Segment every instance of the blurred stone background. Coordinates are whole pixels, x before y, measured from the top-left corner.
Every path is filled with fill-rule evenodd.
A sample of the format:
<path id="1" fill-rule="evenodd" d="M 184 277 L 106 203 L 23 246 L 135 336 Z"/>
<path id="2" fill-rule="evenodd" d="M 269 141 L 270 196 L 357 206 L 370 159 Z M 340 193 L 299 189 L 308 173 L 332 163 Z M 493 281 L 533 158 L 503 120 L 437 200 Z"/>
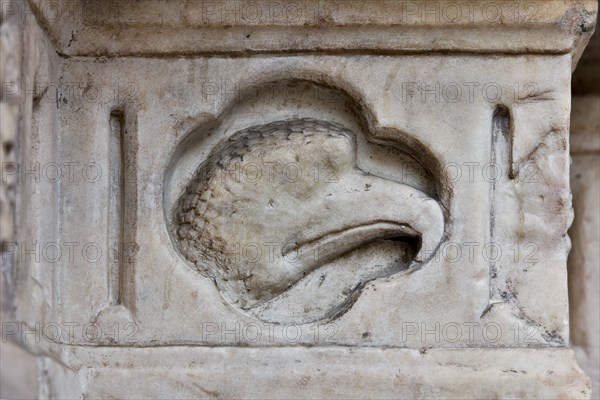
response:
<path id="1" fill-rule="evenodd" d="M 574 221 L 569 231 L 572 247 L 568 261 L 571 344 L 575 349 L 579 364 L 591 378 L 593 389 L 592 399 L 600 399 L 600 38 L 597 28 L 573 75 L 570 150 L 572 159 L 571 170 L 571 186 L 573 194 Z"/>
<path id="2" fill-rule="evenodd" d="M 12 265 L 12 259 L 3 254 L 7 244 L 13 240 L 16 180 L 2 173 L 0 177 L 0 314 L 0 320 L 2 328 L 2 337 L 0 341 L 0 399 L 33 399 L 37 397 L 36 358 L 25 350 L 15 342 L 12 336 L 5 338 L 4 329 L 4 322 L 14 322 L 12 310 L 12 284 L 14 280 Z M 20 82 L 22 50 L 22 22 L 17 18 L 6 19 L 4 14 L 6 9 L 3 2 L 0 17 L 0 81 L 2 85 L 0 89 L 0 171 L 4 171 L 4 167 L 9 163 L 17 161 L 17 137 L 19 130 L 19 113 L 20 99 L 16 96 L 6 97 L 7 83 Z"/>
<path id="3" fill-rule="evenodd" d="M 568 264 L 569 274 L 571 336 L 571 344 L 576 350 L 579 363 L 593 381 L 593 398 L 600 398 L 600 72 L 600 36 L 596 30 L 573 76 L 572 94 L 571 142 L 572 166 L 571 175 L 575 218 L 570 234 L 573 245 Z M 21 348 L 12 335 L 5 338 L 3 330 L 0 345 L 0 399 L 37 399 L 36 358 Z M 6 82 L 20 82 L 22 50 L 22 21 L 0 14 L 0 72 L 1 91 L 6 90 Z M 6 97 L 4 92 L 0 92 L 0 166 L 17 161 L 20 99 L 16 96 Z M 16 181 L 3 174 L 0 184 L 0 252 L 13 240 Z M 14 276 L 10 257 L 0 253 L 0 318 L 4 329 L 4 322 L 14 322 L 11 300 Z M 6 10 L 2 7 L 1 14 Z"/>

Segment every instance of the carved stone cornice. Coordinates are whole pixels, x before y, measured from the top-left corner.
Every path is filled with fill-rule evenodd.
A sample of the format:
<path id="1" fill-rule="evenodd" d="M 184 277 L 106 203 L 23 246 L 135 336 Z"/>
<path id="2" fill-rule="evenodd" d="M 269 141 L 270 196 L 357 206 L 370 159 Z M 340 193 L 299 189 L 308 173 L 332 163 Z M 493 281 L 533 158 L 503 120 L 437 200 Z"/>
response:
<path id="1" fill-rule="evenodd" d="M 26 14 L 34 14 L 52 38 L 59 52 L 67 56 L 188 56 L 212 54 L 241 54 L 318 52 L 339 53 L 363 52 L 389 54 L 442 52 L 447 53 L 476 53 L 517 54 L 531 53 L 560 54 L 572 53 L 576 61 L 594 29 L 597 2 L 592 0 L 574 1 L 534 0 L 505 2 L 456 0 L 450 1 L 411 1 L 357 0 L 328 2 L 307 0 L 295 2 L 255 1 L 130 1 L 91 1 L 82 3 L 65 0 L 49 3 L 42 0 L 28 0 Z"/>

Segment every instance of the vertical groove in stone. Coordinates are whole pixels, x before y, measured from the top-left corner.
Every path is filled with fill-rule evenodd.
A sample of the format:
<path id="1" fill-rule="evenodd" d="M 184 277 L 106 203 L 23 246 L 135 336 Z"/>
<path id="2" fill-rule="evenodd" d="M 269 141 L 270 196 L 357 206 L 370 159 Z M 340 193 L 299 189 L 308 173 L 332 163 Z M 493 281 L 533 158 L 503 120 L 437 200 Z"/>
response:
<path id="1" fill-rule="evenodd" d="M 112 249 L 111 256 L 109 260 L 108 277 L 108 300 L 110 305 L 118 305 L 122 303 L 122 283 L 124 270 L 123 261 L 124 235 L 125 193 L 125 156 L 126 158 L 124 131 L 124 114 L 120 111 L 116 110 L 111 112 L 109 120 L 110 131 L 109 146 L 109 164 L 110 168 L 109 185 L 109 199 L 108 244 Z"/>
<path id="2" fill-rule="evenodd" d="M 497 237 L 496 216 L 497 204 L 496 187 L 499 182 L 505 180 L 505 174 L 507 174 L 506 178 L 511 178 L 512 174 L 512 149 L 511 124 L 509 111 L 504 105 L 498 105 L 494 111 L 492 119 L 491 130 L 490 168 L 489 171 L 495 171 L 494 174 L 501 174 L 490 177 L 490 219 L 489 228 L 490 246 L 487 247 L 493 252 L 498 248 Z M 490 281 L 490 303 L 494 303 L 503 300 L 498 290 L 498 267 L 495 261 L 496 254 L 488 255 L 489 259 Z"/>

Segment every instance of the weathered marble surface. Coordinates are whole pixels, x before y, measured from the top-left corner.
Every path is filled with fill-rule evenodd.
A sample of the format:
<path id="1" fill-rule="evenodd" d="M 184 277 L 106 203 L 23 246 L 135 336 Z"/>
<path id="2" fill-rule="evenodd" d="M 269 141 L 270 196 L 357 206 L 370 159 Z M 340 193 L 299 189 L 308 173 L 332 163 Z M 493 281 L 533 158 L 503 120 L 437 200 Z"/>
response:
<path id="1" fill-rule="evenodd" d="M 53 360 L 46 368 L 51 379 L 62 383 L 53 387 L 53 398 L 71 398 L 80 396 L 81 384 L 85 387 L 87 395 L 94 398 L 120 398 L 124 395 L 140 398 L 169 398 L 176 392 L 178 398 L 255 398 L 268 399 L 295 398 L 372 399 L 407 398 L 472 399 L 499 398 L 548 398 L 571 399 L 589 397 L 589 392 L 581 383 L 581 376 L 571 349 L 542 350 L 538 349 L 433 349 L 424 353 L 417 350 L 400 349 L 356 348 L 350 351 L 345 347 L 327 348 L 246 348 L 226 347 L 218 348 L 192 347 L 132 349 L 126 354 L 107 347 L 91 351 L 87 348 L 78 348 L 75 353 L 62 355 L 66 360 L 73 361 L 72 370 L 64 368 Z M 178 364 L 166 369 L 165 360 L 178 359 Z"/>
<path id="2" fill-rule="evenodd" d="M 532 2 L 534 10 L 518 3 L 518 12 L 536 13 L 493 24 L 483 2 L 466 21 L 450 25 L 406 6 L 425 7 L 426 2 L 374 3 L 299 3 L 321 11 L 282 22 L 229 20 L 190 2 L 156 3 L 142 9 L 139 3 L 123 1 L 116 21 L 103 2 L 90 2 L 84 12 L 48 22 L 42 2 L 31 1 L 32 13 L 25 23 L 25 83 L 37 89 L 22 102 L 22 157 L 27 163 L 75 165 L 73 179 L 25 179 L 19 189 L 17 242 L 22 246 L 51 243 L 62 246 L 63 258 L 17 256 L 18 285 L 17 314 L 29 329 L 40 331 L 40 339 L 26 342 L 31 350 L 43 354 L 41 395 L 52 397 L 352 397 L 500 397 L 589 398 L 589 382 L 575 362 L 569 340 L 566 264 L 569 242 L 566 233 L 572 218 L 568 173 L 570 74 L 595 24 L 595 2 Z M 320 250 L 323 238 L 346 246 L 300 266 L 281 262 L 238 262 L 248 248 L 266 250 L 307 242 Z M 225 184 L 209 183 L 215 190 L 240 190 L 203 199 L 203 161 L 212 157 L 219 161 L 228 156 L 239 164 L 243 175 L 225 175 Z M 302 180 L 281 182 L 285 196 L 268 182 L 243 174 L 266 160 L 300 166 Z M 290 143 L 253 141 L 242 152 L 228 154 L 227 142 L 274 126 Z M 181 220 L 214 222 L 220 234 L 203 242 L 195 232 L 179 232 Z M 307 133 L 327 135 L 314 150 L 308 144 Z M 316 170 L 322 179 L 335 171 L 333 182 L 313 178 Z M 213 201 L 208 215 L 201 200 Z M 298 232 L 283 230 L 297 222 Z M 269 210 L 261 214 L 257 199 Z"/>

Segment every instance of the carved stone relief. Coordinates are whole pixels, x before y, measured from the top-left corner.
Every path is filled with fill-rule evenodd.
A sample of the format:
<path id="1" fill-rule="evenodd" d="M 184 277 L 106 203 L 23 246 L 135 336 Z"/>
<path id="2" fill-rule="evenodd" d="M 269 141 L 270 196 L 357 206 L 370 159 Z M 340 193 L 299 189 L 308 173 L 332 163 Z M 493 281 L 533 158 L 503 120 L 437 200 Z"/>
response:
<path id="1" fill-rule="evenodd" d="M 361 118 L 354 110 L 337 113 L 336 123 L 305 116 L 274 121 L 239 129 L 208 149 L 200 145 L 195 151 L 195 159 L 199 164 L 173 208 L 166 210 L 167 218 L 172 218 L 171 237 L 183 258 L 199 272 L 212 280 L 226 301 L 235 308 L 265 322 L 280 323 L 303 323 L 336 319 L 351 307 L 367 283 L 375 279 L 413 271 L 433 257 L 444 236 L 444 211 L 435 196 L 440 185 L 432 173 L 424 167 L 418 151 L 405 143 L 376 144 L 362 132 Z M 339 91 L 307 81 L 287 81 L 269 83 L 270 91 L 259 88 L 250 102 L 254 104 L 291 85 L 300 94 L 296 100 L 298 109 L 307 108 L 319 94 L 324 105 L 356 103 Z M 245 107 L 234 104 L 224 119 L 237 119 Z M 368 160 L 373 160 L 374 156 L 381 168 L 371 171 Z M 398 176 L 398 164 L 404 167 L 403 176 Z M 172 164 L 177 165 L 180 152 L 176 152 Z M 188 139 L 182 147 L 191 147 Z M 356 129 L 347 128 L 342 121 Z M 310 109 L 305 113 L 314 116 Z"/>
<path id="2" fill-rule="evenodd" d="M 595 4 L 537 3 L 544 11 L 535 23 L 516 21 L 491 24 L 480 10 L 473 21 L 456 25 L 402 20 L 407 13 L 394 2 L 341 2 L 335 18 L 281 23 L 205 21 L 196 2 L 154 3 L 147 14 L 138 2 L 123 1 L 123 8 L 144 19 L 115 27 L 100 14 L 82 14 L 69 32 L 58 26 L 28 22 L 31 38 L 44 51 L 29 50 L 28 75 L 62 84 L 48 87 L 26 105 L 24 156 L 29 162 L 95 162 L 104 173 L 95 181 L 26 182 L 18 192 L 20 240 L 93 243 L 108 253 L 122 256 L 54 263 L 23 257 L 16 265 L 22 295 L 16 301 L 19 318 L 30 326 L 72 320 L 101 332 L 90 342 L 88 330 L 76 329 L 71 336 L 31 344 L 31 349 L 45 355 L 40 367 L 49 392 L 58 397 L 296 398 L 403 397 L 543 398 L 588 396 L 589 387 L 570 350 L 565 266 L 569 243 L 566 232 L 572 218 L 568 180 L 568 148 L 570 71 L 592 27 Z M 137 88 L 126 97 L 106 95 L 89 102 L 91 87 L 113 87 Z M 80 82 L 74 91 L 64 87 L 67 82 Z M 529 244 L 535 247 L 535 260 L 529 260 Z M 105 2 L 91 2 L 106 11 Z"/>
<path id="3" fill-rule="evenodd" d="M 443 236 L 444 220 L 442 210 L 437 201 L 421 191 L 410 186 L 370 174 L 357 166 L 355 134 L 342 126 L 324 121 L 305 118 L 254 126 L 238 132 L 211 151 L 182 195 L 173 216 L 176 229 L 173 235 L 182 254 L 202 273 L 212 278 L 229 303 L 265 321 L 280 323 L 305 323 L 327 318 L 334 319 L 351 307 L 366 283 L 374 279 L 417 268 L 432 257 Z M 233 246 L 271 244 L 270 252 L 259 252 L 241 261 Z M 243 176 L 231 177 L 240 166 L 244 167 Z M 272 171 L 263 170 L 262 166 L 272 166 Z M 237 256 L 229 257 L 228 250 Z"/>

